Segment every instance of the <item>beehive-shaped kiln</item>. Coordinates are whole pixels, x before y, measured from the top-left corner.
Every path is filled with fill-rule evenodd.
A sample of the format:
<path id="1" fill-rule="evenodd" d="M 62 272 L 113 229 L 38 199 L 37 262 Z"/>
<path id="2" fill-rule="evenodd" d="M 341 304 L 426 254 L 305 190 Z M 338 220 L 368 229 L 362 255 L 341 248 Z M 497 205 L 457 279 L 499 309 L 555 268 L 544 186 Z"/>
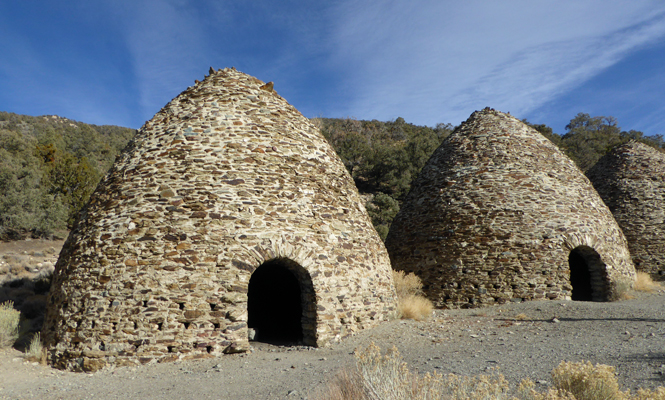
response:
<path id="1" fill-rule="evenodd" d="M 395 294 L 388 255 L 372 224 L 351 178 L 337 155 L 310 121 L 275 92 L 271 85 L 233 69 L 211 70 L 209 76 L 180 94 L 145 124 L 97 188 L 66 241 L 55 269 L 43 335 L 49 350 L 49 362 L 63 369 L 94 371 L 110 363 L 123 365 L 207 357 L 223 353 L 248 350 L 248 335 L 256 335 L 256 340 L 321 346 L 330 341 L 373 326 L 395 314 Z"/>
<path id="2" fill-rule="evenodd" d="M 665 154 L 642 143 L 632 141 L 615 148 L 603 157 L 587 172 L 587 176 L 611 211 L 626 237 L 633 261 L 637 270 L 651 274 L 653 278 L 664 279 L 665 269 Z"/>
<path id="3" fill-rule="evenodd" d="M 468 307 L 535 299 L 608 300 L 626 285 L 632 285 L 635 273 L 624 237 L 609 211 L 581 171 L 546 138 L 514 117 L 491 109 L 474 113 L 450 135 L 434 153 L 415 181 L 399 213 L 393 221 L 386 243 L 395 269 L 413 272 L 423 280 L 426 295 L 439 307 Z"/>

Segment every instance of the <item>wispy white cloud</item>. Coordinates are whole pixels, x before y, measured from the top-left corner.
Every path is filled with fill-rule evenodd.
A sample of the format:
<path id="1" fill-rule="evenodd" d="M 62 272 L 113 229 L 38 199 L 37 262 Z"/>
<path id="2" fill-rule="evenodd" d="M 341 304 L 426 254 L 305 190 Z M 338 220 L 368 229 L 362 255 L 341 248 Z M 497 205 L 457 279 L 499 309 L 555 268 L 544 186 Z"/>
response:
<path id="1" fill-rule="evenodd" d="M 11 7 L 1 6 L 19 16 L 0 13 L 0 36 L 7 39 L 0 44 L 0 90 L 0 106 L 26 113 L 54 113 L 95 123 L 116 123 L 137 127 L 171 99 L 213 68 L 234 66 L 261 79 L 275 81 L 278 92 L 308 116 L 375 118 L 385 120 L 401 116 L 410 122 L 433 125 L 438 122 L 460 123 L 474 110 L 487 106 L 530 117 L 557 98 L 562 98 L 627 56 L 665 37 L 665 3 L 659 0 L 520 0 L 486 1 L 421 0 L 403 1 L 341 0 L 317 3 L 306 0 L 236 2 L 228 0 L 115 0 L 111 2 L 72 1 L 66 10 L 43 1 L 38 25 L 32 7 L 19 2 Z M 653 113 L 654 108 L 641 113 Z"/>
<path id="2" fill-rule="evenodd" d="M 346 1 L 336 9 L 339 24 L 336 36 L 332 39 L 337 50 L 332 56 L 333 63 L 349 72 L 348 88 L 356 94 L 352 101 L 337 110 L 339 116 L 353 112 L 366 118 L 391 119 L 400 116 L 419 123 L 433 124 L 440 122 L 458 123 L 476 109 L 489 106 L 519 114 L 526 113 L 607 68 L 633 50 L 665 36 L 665 4 L 657 1 L 609 1 L 591 0 L 571 2 L 550 1 L 446 2 L 425 0 L 406 3 L 395 1 L 390 2 Z"/>
<path id="3" fill-rule="evenodd" d="M 539 45 L 516 52 L 511 60 L 497 65 L 494 70 L 478 79 L 471 89 L 455 94 L 456 103 L 450 112 L 460 112 L 485 104 L 512 111 L 517 114 L 524 115 L 549 100 L 590 78 L 619 61 L 629 52 L 665 35 L 665 14 L 658 19 L 639 23 L 633 26 L 599 36 L 583 38 Z"/>
<path id="4" fill-rule="evenodd" d="M 122 2 L 122 6 L 115 5 L 107 11 L 113 15 L 119 24 L 118 31 L 123 37 L 130 55 L 135 77 L 133 83 L 138 91 L 140 114 L 149 118 L 165 104 L 188 86 L 193 84 L 195 78 L 202 79 L 207 70 L 201 69 L 207 43 L 205 39 L 204 22 L 191 2 L 179 0 L 151 0 L 139 2 L 129 1 Z"/>
<path id="5" fill-rule="evenodd" d="M 263 79 L 279 81 L 278 90 L 296 87 L 299 68 L 303 72 L 312 67 L 311 62 L 321 58 L 323 51 L 319 45 L 327 25 L 321 7 L 305 7 L 302 0 L 292 0 L 283 2 L 261 1 L 246 3 L 211 0 L 206 1 L 176 0 L 150 0 L 145 2 L 123 1 L 123 7 L 115 6 L 112 11 L 122 26 L 121 31 L 130 53 L 135 72 L 135 81 L 139 92 L 141 112 L 148 119 L 169 100 L 207 73 L 209 66 L 220 68 L 232 66 Z"/>

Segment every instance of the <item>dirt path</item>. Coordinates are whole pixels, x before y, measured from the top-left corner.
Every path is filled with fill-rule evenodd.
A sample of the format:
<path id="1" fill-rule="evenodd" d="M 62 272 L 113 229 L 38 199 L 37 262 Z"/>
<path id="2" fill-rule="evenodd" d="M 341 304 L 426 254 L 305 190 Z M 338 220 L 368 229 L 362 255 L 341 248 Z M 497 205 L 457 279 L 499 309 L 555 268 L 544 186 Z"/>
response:
<path id="1" fill-rule="evenodd" d="M 494 366 L 513 383 L 529 377 L 543 388 L 550 382 L 550 371 L 561 362 L 586 360 L 616 366 L 619 381 L 624 389 L 649 388 L 665 385 L 665 291 L 652 294 L 637 294 L 635 299 L 611 303 L 551 301 L 519 303 L 473 310 L 439 310 L 427 321 L 392 321 L 326 348 L 280 347 L 255 342 L 251 353 L 206 360 L 107 369 L 93 374 L 65 372 L 25 361 L 18 350 L 0 351 L 0 399 L 176 399 L 185 398 L 208 399 L 306 399 L 341 369 L 354 364 L 353 351 L 357 348 L 364 348 L 373 342 L 385 350 L 395 345 L 412 370 L 421 372 L 432 371 L 465 375 L 487 374 Z M 42 270 L 51 266 L 54 251 L 49 249 L 63 243 L 29 243 L 0 244 L 0 257 L 7 272 L 5 278 L 22 269 L 34 275 L 41 272 L 32 266 L 42 263 Z M 5 295 L 18 288 L 4 285 Z"/>
<path id="2" fill-rule="evenodd" d="M 527 377 L 545 386 L 550 382 L 550 371 L 562 361 L 577 361 L 586 360 L 615 366 L 622 386 L 633 390 L 639 387 L 652 388 L 665 384 L 665 293 L 641 294 L 636 299 L 612 303 L 562 302 L 533 302 L 474 310 L 439 310 L 428 322 L 393 321 L 324 349 L 300 347 L 288 348 L 256 343 L 253 352 L 243 355 L 232 355 L 210 360 L 104 370 L 94 374 L 81 374 L 58 371 L 47 367 L 24 362 L 17 350 L 0 353 L 0 398 L 15 399 L 125 399 L 129 398 L 160 399 L 195 398 L 208 399 L 304 399 L 343 367 L 353 364 L 353 350 L 373 342 L 385 349 L 396 346 L 412 370 L 473 375 L 487 373 L 495 366 L 513 383 Z"/>

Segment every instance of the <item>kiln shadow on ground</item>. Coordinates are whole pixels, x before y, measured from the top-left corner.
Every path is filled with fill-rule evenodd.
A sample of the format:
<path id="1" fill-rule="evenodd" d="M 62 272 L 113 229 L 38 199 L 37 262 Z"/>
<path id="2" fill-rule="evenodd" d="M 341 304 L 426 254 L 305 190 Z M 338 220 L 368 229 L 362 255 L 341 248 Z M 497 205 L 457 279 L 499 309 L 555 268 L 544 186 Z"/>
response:
<path id="1" fill-rule="evenodd" d="M 41 330 L 45 316 L 47 297 L 50 287 L 52 274 L 41 274 L 31 278 L 26 277 L 3 282 L 0 286 L 0 304 L 9 301 L 13 302 L 13 308 L 21 312 L 20 329 L 20 338 L 14 343 L 14 348 L 23 351 L 29 343 L 33 335 Z"/>

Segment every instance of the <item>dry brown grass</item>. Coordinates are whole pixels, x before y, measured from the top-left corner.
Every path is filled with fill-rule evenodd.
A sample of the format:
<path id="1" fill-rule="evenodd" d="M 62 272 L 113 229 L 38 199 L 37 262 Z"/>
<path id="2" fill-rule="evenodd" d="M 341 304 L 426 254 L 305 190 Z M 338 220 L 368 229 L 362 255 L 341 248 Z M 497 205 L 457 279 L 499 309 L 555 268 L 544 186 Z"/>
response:
<path id="1" fill-rule="evenodd" d="M 431 301 L 419 295 L 410 295 L 405 298 L 399 299 L 398 309 L 402 318 L 421 320 L 425 319 L 431 315 L 433 310 L 433 305 Z"/>
<path id="2" fill-rule="evenodd" d="M 645 292 L 650 293 L 656 290 L 664 288 L 660 283 L 654 282 L 649 274 L 644 272 L 637 272 L 636 278 L 633 289 L 637 291 Z"/>
<path id="3" fill-rule="evenodd" d="M 398 298 L 404 298 L 410 295 L 422 295 L 422 289 L 423 285 L 421 279 L 413 273 L 405 274 L 404 271 L 397 271 L 393 270 L 393 279 Z"/>
<path id="4" fill-rule="evenodd" d="M 593 365 L 588 362 L 563 362 L 551 372 L 555 386 L 542 393 L 535 389 L 535 384 L 529 380 L 525 380 L 516 388 L 511 388 L 506 378 L 495 370 L 489 375 L 466 377 L 452 374 L 445 376 L 436 373 L 421 375 L 412 373 L 402 359 L 398 351 L 394 348 L 383 354 L 378 346 L 371 344 L 367 349 L 355 352 L 356 367 L 342 372 L 321 391 L 311 398 L 315 400 L 377 400 L 381 399 L 400 400 L 432 400 L 436 399 L 471 400 L 665 400 L 665 388 L 660 387 L 653 391 L 640 388 L 634 396 L 628 391 L 620 391 L 613 367 L 601 364 Z"/>
<path id="5" fill-rule="evenodd" d="M 406 274 L 402 271 L 393 271 L 393 278 L 398 298 L 398 309 L 402 318 L 421 320 L 425 319 L 431 315 L 434 307 L 431 301 L 422 296 L 422 289 L 423 285 L 421 279 L 413 273 Z"/>

